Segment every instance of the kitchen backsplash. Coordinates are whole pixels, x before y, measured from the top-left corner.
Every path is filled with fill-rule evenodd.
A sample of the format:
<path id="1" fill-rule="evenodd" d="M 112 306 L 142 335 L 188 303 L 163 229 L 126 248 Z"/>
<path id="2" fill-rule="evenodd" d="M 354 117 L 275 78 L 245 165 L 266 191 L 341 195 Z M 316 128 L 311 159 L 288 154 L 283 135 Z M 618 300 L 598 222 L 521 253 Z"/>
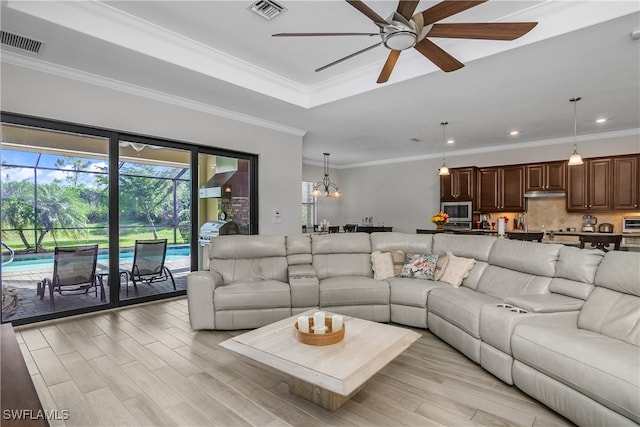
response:
<path id="1" fill-rule="evenodd" d="M 543 226 L 547 230 L 557 230 L 561 229 L 565 230 L 570 227 L 574 227 L 576 231 L 580 231 L 582 226 L 582 213 L 570 213 L 566 211 L 566 199 L 562 198 L 532 198 L 527 200 L 527 209 L 526 218 L 529 230 L 542 230 Z M 614 225 L 614 232 L 619 233 L 622 231 L 622 218 L 625 216 L 640 216 L 640 211 L 635 212 L 607 213 L 593 213 L 597 218 L 598 224 L 605 223 L 610 223 Z M 497 218 L 501 216 L 507 216 L 509 219 L 507 225 L 507 230 L 513 230 L 513 220 L 516 214 L 512 213 L 491 213 L 491 220 L 497 222 Z"/>

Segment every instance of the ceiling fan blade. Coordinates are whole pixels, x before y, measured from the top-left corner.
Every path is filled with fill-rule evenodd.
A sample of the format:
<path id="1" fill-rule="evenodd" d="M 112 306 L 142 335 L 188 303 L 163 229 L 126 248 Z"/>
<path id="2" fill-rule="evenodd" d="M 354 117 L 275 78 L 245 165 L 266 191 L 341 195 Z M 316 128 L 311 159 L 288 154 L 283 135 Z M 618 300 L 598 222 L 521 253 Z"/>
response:
<path id="1" fill-rule="evenodd" d="M 489 0 L 462 1 L 461 0 L 443 0 L 443 1 L 421 12 L 425 26 L 436 22 L 488 1 Z"/>
<path id="2" fill-rule="evenodd" d="M 457 70 L 465 66 L 452 56 L 432 42 L 427 39 L 425 39 L 415 45 L 414 48 L 444 71 L 449 72 Z"/>
<path id="3" fill-rule="evenodd" d="M 364 33 L 346 32 L 344 33 L 280 33 L 272 34 L 272 37 L 303 37 L 324 36 L 379 36 L 381 33 Z"/>
<path id="4" fill-rule="evenodd" d="M 523 22 L 521 23 L 463 23 L 441 24 L 434 24 L 432 28 L 427 35 L 429 37 L 454 38 L 476 39 L 499 40 L 513 40 L 518 38 L 527 33 L 537 25 L 537 22 Z"/>
<path id="5" fill-rule="evenodd" d="M 388 24 L 387 20 L 383 18 L 361 1 L 359 0 L 346 0 L 349 4 L 355 8 L 370 19 L 375 23 Z"/>
<path id="6" fill-rule="evenodd" d="M 328 64 L 321 67 L 315 70 L 315 72 L 318 72 L 328 68 L 339 63 L 363 53 L 376 47 L 380 46 L 383 42 L 380 42 L 373 45 L 356 52 L 346 56 Z"/>
<path id="7" fill-rule="evenodd" d="M 414 13 L 419 1 L 410 1 L 400 0 L 396 11 L 406 19 L 410 20 Z"/>
<path id="8" fill-rule="evenodd" d="M 381 72 L 377 81 L 378 84 L 382 83 L 387 82 L 399 57 L 401 51 L 397 50 L 391 50 Z"/>

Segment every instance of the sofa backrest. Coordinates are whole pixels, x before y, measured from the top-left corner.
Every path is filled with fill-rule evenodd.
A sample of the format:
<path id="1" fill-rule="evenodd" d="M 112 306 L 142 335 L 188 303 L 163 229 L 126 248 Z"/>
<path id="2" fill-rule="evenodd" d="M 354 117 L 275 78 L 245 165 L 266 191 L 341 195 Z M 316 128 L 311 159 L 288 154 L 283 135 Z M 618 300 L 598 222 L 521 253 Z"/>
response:
<path id="1" fill-rule="evenodd" d="M 370 259 L 371 255 L 371 247 L 369 234 L 365 233 L 335 233 L 323 235 L 311 235 L 313 262 L 313 266 L 319 279 L 338 276 L 358 276 L 373 277 L 373 273 Z"/>
<path id="2" fill-rule="evenodd" d="M 562 245 L 503 239 L 496 239 L 489 254 L 489 264 L 480 278 L 476 290 L 483 293 L 502 299 L 510 296 L 549 293 L 550 282 L 555 273 L 555 267 Z"/>
<path id="3" fill-rule="evenodd" d="M 601 250 L 594 250 L 580 249 L 576 247 L 562 246 L 560 249 L 559 256 L 556 266 L 555 276 L 552 280 L 549 288 L 550 292 L 564 295 L 585 300 L 593 290 L 596 272 L 603 258 L 604 254 Z"/>
<path id="4" fill-rule="evenodd" d="M 211 271 L 216 271 L 222 274 L 224 284 L 239 281 L 274 280 L 287 281 L 287 265 L 285 236 L 247 235 L 229 235 L 227 236 L 219 236 L 212 240 L 209 252 L 210 263 L 209 267 Z"/>
<path id="5" fill-rule="evenodd" d="M 370 237 L 372 251 L 388 252 L 397 251 L 402 251 L 406 254 L 432 254 L 433 235 L 429 234 L 410 234 L 398 232 L 376 232 L 371 234 Z"/>
<path id="6" fill-rule="evenodd" d="M 595 278 L 595 288 L 588 297 L 578 317 L 578 327 L 584 329 L 603 334 L 640 347 L 640 252 L 609 251 L 604 257 L 597 270 Z"/>
<path id="7" fill-rule="evenodd" d="M 293 265 L 310 264 L 312 263 L 311 244 L 311 236 L 304 234 L 298 234 L 296 235 L 291 235 L 286 237 L 286 249 L 288 264 Z"/>
<path id="8" fill-rule="evenodd" d="M 432 253 L 442 256 L 446 255 L 447 251 L 451 251 L 455 256 L 475 259 L 476 263 L 466 278 L 463 279 L 462 286 L 476 290 L 480 279 L 488 265 L 488 260 L 491 248 L 497 239 L 496 237 L 480 235 L 462 235 L 436 234 L 433 238 L 433 248 Z"/>

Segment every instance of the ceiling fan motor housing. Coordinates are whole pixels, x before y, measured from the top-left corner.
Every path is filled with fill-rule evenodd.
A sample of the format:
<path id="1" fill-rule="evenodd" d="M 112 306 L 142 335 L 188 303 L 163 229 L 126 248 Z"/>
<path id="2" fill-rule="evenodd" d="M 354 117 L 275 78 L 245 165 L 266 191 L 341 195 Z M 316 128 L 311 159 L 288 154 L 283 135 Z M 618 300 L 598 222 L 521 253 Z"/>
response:
<path id="1" fill-rule="evenodd" d="M 388 19 L 389 25 L 381 25 L 380 32 L 384 46 L 392 50 L 399 50 L 397 51 L 408 49 L 414 46 L 418 39 L 418 33 L 415 24 L 411 21 L 406 20 L 400 15 L 395 13 Z"/>

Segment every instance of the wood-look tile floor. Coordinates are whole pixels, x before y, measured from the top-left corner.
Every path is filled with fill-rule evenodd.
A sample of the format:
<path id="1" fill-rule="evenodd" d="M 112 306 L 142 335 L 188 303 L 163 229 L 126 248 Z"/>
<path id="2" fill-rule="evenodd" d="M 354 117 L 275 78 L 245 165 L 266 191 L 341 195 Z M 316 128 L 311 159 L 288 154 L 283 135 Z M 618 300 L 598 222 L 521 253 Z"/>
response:
<path id="1" fill-rule="evenodd" d="M 51 421 L 51 426 L 286 426 L 352 425 L 363 426 L 466 426 L 471 425 L 564 426 L 572 424 L 515 388 L 505 384 L 427 331 L 416 330 L 424 336 L 371 379 L 364 390 L 336 412 L 330 412 L 288 392 L 286 375 L 222 348 L 217 344 L 243 331 L 192 331 L 189 324 L 187 303 L 185 297 L 91 315 L 18 328 L 17 336 L 33 381 L 45 410 L 69 411 L 69 419 Z"/>

